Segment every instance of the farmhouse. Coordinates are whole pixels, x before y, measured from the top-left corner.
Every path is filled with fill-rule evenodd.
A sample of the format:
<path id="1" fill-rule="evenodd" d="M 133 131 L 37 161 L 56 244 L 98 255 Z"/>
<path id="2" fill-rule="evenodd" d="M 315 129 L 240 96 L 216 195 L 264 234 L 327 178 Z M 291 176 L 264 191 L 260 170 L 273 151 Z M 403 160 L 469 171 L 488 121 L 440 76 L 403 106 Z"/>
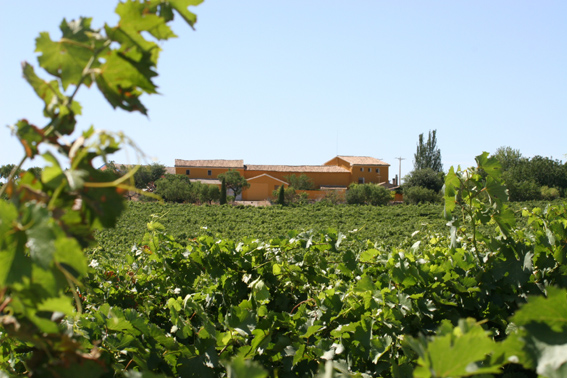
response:
<path id="1" fill-rule="evenodd" d="M 326 190 L 336 190 L 344 193 L 351 183 L 371 183 L 382 184 L 388 182 L 389 164 L 373 157 L 353 156 L 337 156 L 322 165 L 303 165 L 299 166 L 277 165 L 245 165 L 243 160 L 175 160 L 175 173 L 186 175 L 193 180 L 216 180 L 219 174 L 232 170 L 238 171 L 247 181 L 251 186 L 242 193 L 242 200 L 254 201 L 269 199 L 273 191 L 283 185 L 287 187 L 286 177 L 293 175 L 299 176 L 303 174 L 309 177 L 317 190 L 308 194 L 312 198 L 324 197 Z"/>

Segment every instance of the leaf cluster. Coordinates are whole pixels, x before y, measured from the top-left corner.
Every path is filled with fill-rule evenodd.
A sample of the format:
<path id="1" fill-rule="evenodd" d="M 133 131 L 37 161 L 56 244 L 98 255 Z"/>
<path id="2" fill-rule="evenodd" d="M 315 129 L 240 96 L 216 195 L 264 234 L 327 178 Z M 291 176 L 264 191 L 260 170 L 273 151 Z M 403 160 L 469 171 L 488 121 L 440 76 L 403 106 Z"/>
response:
<path id="1" fill-rule="evenodd" d="M 91 19 L 63 20 L 60 26 L 61 38 L 54 41 L 48 33 L 41 33 L 35 42 L 39 65 L 51 76 L 50 80 L 43 79 L 28 62 L 22 63 L 23 76 L 43 102 L 47 125 L 39 127 L 22 118 L 11 127 L 23 147 L 24 156 L 18 165 L 1 169 L 7 183 L 0 188 L 0 255 L 2 262 L 0 269 L 0 334 L 2 375 L 20 375 L 49 377 L 62 376 L 99 376 L 107 371 L 96 345 L 87 345 L 78 341 L 69 325 L 84 312 L 78 290 L 87 274 L 87 261 L 83 253 L 84 248 L 93 245 L 95 230 L 114 226 L 118 217 L 125 207 L 124 193 L 137 188 L 127 183 L 136 172 L 131 171 L 121 177 L 114 172 L 102 172 L 92 165 L 98 158 L 108 164 L 108 157 L 130 141 L 124 135 L 96 130 L 92 127 L 76 134 L 75 139 L 70 142 L 63 138 L 75 133 L 76 117 L 81 114 L 81 105 L 74 99 L 81 87 L 95 85 L 112 106 L 132 111 L 148 112 L 139 99 L 143 93 L 156 93 L 156 86 L 153 82 L 160 48 L 158 42 L 175 36 L 167 24 L 173 17 L 174 11 L 192 25 L 196 19 L 187 6 L 199 4 L 199 0 L 129 1 L 117 4 L 116 12 L 120 17 L 119 24 L 98 29 L 91 28 Z M 38 158 L 44 159 L 45 168 L 21 172 L 24 162 Z M 46 153 L 44 147 L 52 147 Z"/>

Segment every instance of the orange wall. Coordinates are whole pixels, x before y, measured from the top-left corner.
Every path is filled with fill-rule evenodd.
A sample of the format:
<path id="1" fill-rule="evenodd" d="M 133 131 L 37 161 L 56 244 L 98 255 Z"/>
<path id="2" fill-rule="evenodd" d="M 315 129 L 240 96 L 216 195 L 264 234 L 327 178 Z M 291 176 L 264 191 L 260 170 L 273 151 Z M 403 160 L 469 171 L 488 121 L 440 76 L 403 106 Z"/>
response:
<path id="1" fill-rule="evenodd" d="M 282 185 L 287 188 L 287 185 L 271 177 L 266 176 L 262 176 L 250 181 L 249 180 L 250 187 L 244 190 L 242 194 L 242 199 L 244 200 L 251 201 L 266 200 L 271 197 L 274 190 Z"/>
<path id="2" fill-rule="evenodd" d="M 283 172 L 234 169 L 247 179 L 249 179 L 263 174 L 267 174 L 281 180 L 286 181 L 285 176 L 305 174 L 313 180 L 315 188 L 322 186 L 343 186 L 347 187 L 351 183 L 358 183 L 359 178 L 363 177 L 365 183 L 379 183 L 388 181 L 388 166 L 354 166 L 352 173 L 346 172 Z M 202 179 L 213 179 L 217 178 L 219 174 L 227 172 L 229 168 L 211 168 L 207 167 L 203 168 L 195 168 L 175 167 L 176 173 L 186 175 L 186 169 L 190 170 L 189 178 Z M 376 173 L 376 168 L 379 168 L 380 172 Z M 207 175 L 210 169 L 211 175 Z M 369 168 L 372 172 L 367 172 Z"/>
<path id="3" fill-rule="evenodd" d="M 388 166 L 378 166 L 380 167 L 373 166 L 369 166 L 357 165 L 352 168 L 352 177 L 351 182 L 358 183 L 360 178 L 364 178 L 364 183 L 380 183 L 388 181 Z M 380 169 L 377 174 L 376 169 Z"/>
<path id="4" fill-rule="evenodd" d="M 364 178 L 364 183 L 380 183 L 389 181 L 389 166 L 361 165 L 355 165 L 351 167 L 349 163 L 338 157 L 336 157 L 324 164 L 330 166 L 339 166 L 347 169 L 351 171 L 351 177 L 349 183 L 358 183 L 360 178 Z M 377 167 L 379 169 L 379 173 L 376 172 Z M 370 172 L 368 171 L 370 168 Z"/>
<path id="5" fill-rule="evenodd" d="M 304 174 L 311 178 L 316 188 L 318 188 L 322 185 L 331 186 L 348 186 L 350 182 L 350 173 L 346 172 L 285 172 L 263 171 L 251 171 L 248 170 L 244 171 L 246 180 L 248 179 L 265 173 L 279 179 L 287 182 L 284 176 L 296 175 L 297 176 Z"/>

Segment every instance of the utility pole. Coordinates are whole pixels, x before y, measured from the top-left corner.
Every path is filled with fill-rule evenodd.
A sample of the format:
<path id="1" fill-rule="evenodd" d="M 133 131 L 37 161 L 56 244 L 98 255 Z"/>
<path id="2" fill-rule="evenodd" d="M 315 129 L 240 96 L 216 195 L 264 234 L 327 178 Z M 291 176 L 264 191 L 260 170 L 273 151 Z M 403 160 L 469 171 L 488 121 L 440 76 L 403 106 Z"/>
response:
<path id="1" fill-rule="evenodd" d="M 405 160 L 405 158 L 399 157 L 395 158 L 395 159 L 399 160 L 399 173 L 397 185 L 400 186 L 401 180 L 401 161 L 404 160 Z"/>

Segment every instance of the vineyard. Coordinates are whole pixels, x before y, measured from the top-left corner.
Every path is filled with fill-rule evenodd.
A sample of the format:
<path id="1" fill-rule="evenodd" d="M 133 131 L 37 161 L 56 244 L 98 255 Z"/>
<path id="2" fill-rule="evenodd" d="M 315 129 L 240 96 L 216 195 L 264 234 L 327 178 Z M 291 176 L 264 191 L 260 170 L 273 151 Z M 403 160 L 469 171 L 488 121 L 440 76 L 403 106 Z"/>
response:
<path id="1" fill-rule="evenodd" d="M 180 243 L 202 235 L 207 235 L 239 241 L 243 238 L 256 238 L 266 241 L 273 238 L 286 238 L 292 230 L 300 232 L 307 231 L 324 232 L 330 228 L 357 238 L 397 245 L 410 238 L 414 231 L 429 231 L 442 232 L 446 231 L 446 221 L 442 218 L 443 207 L 438 205 L 376 207 L 372 206 L 329 206 L 314 204 L 297 207 L 270 206 L 266 207 L 238 206 L 203 206 L 134 202 L 129 202 L 127 209 L 118 221 L 115 228 L 103 230 L 97 234 L 98 244 L 108 253 L 121 253 L 130 249 L 132 244 L 139 243 L 146 230 L 147 221 L 156 220 L 165 226 L 166 231 Z"/>
<path id="2" fill-rule="evenodd" d="M 21 118 L 12 129 L 25 150 L 21 162 L 13 167 L 0 191 L 0 377 L 162 378 L 167 377 L 393 377 L 536 377 L 559 378 L 567 375 L 567 205 L 563 202 L 510 205 L 499 161 L 485 152 L 476 157 L 476 166 L 464 170 L 451 168 L 445 177 L 443 205 L 375 207 L 310 205 L 293 208 L 278 206 L 262 208 L 127 203 L 124 194 L 143 191 L 133 185 L 136 168 L 121 176 L 94 167 L 97 158 L 109 164 L 109 157 L 130 141 L 122 135 L 90 128 L 73 135 L 81 106 L 74 100 L 78 89 L 95 85 L 112 107 L 147 114 L 139 96 L 156 92 L 154 77 L 162 41 L 176 36 L 167 24 L 177 16 L 193 27 L 197 17 L 187 9 L 201 0 L 131 0 L 117 4 L 118 24 L 94 30 L 88 17 L 60 24 L 62 39 L 55 41 L 45 32 L 35 41 L 39 64 L 53 80 L 43 80 L 29 63 L 23 63 L 24 77 L 45 105 L 46 126 L 40 128 Z M 25 161 L 42 158 L 47 166 L 36 174 L 21 171 Z"/>
<path id="3" fill-rule="evenodd" d="M 266 241 L 273 238 L 287 238 L 290 233 L 309 231 L 323 233 L 330 229 L 334 232 L 340 232 L 360 240 L 368 240 L 386 246 L 401 246 L 408 243 L 412 244 L 424 235 L 435 233 L 443 235 L 448 232 L 447 221 L 443 218 L 443 205 L 427 204 L 416 206 L 366 206 L 328 205 L 318 203 L 295 207 L 270 206 L 266 207 L 238 206 L 200 206 L 179 204 L 148 202 L 128 202 L 128 206 L 114 228 L 102 230 L 96 234 L 98 244 L 104 252 L 110 254 L 123 253 L 130 250 L 133 244 L 138 244 L 147 230 L 147 223 L 152 220 L 159 221 L 177 242 L 182 243 L 202 235 L 211 235 L 217 238 L 231 239 L 237 242 L 244 238 L 256 238 Z M 541 201 L 510 203 L 518 224 L 525 225 L 526 221 L 522 216 L 523 208 L 545 207 L 549 202 Z"/>
<path id="4" fill-rule="evenodd" d="M 566 358 L 553 355 L 565 340 L 566 293 L 548 285 L 564 287 L 567 283 L 561 261 L 566 253 L 567 214 L 564 203 L 517 203 L 513 209 L 498 201 L 482 210 L 491 199 L 473 196 L 476 185 L 460 194 L 477 198 L 478 203 L 470 209 L 463 205 L 450 223 L 461 223 L 452 231 L 443 215 L 442 205 L 381 207 L 361 206 L 250 207 L 171 205 L 131 203 L 115 229 L 98 233 L 99 245 L 90 255 L 89 291 L 81 292 L 84 306 L 98 310 L 89 325 L 92 338 L 99 339 L 100 328 L 116 322 L 116 328 L 105 334 L 108 363 L 118 370 L 135 366 L 170 376 L 290 376 L 388 377 L 535 376 L 562 377 Z M 502 190 L 493 182 L 493 191 Z"/>

